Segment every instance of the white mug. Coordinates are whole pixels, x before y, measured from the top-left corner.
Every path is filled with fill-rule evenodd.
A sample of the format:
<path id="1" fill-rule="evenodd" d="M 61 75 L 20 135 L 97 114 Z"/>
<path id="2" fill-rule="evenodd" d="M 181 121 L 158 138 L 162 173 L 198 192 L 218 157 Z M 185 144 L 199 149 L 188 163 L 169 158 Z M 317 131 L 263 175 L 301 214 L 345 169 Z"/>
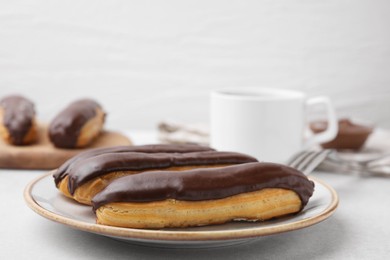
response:
<path id="1" fill-rule="evenodd" d="M 332 140 L 336 135 L 338 130 L 337 119 L 330 100 L 325 96 L 308 98 L 304 92 L 291 90 L 264 88 L 240 88 L 214 91 L 211 93 L 210 116 L 210 146 L 219 150 L 241 152 L 254 156 L 260 161 L 286 162 L 292 155 L 300 150 L 307 148 L 315 144 Z M 307 112 L 312 106 L 325 105 L 328 124 L 328 128 L 323 132 L 306 138 L 305 133 L 308 128 Z"/>

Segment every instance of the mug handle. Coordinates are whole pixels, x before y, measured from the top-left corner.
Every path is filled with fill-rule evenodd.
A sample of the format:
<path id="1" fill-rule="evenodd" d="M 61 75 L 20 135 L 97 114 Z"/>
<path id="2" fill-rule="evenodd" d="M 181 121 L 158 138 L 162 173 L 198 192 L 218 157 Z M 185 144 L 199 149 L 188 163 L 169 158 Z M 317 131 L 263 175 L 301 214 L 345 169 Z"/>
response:
<path id="1" fill-rule="evenodd" d="M 325 106 L 326 110 L 327 120 L 328 126 L 326 130 L 320 133 L 314 134 L 306 140 L 304 145 L 306 149 L 315 144 L 321 143 L 333 140 L 336 136 L 338 132 L 338 123 L 335 111 L 329 98 L 324 96 L 320 96 L 316 97 L 313 97 L 306 100 L 306 107 L 308 108 L 312 106 L 323 105 Z"/>

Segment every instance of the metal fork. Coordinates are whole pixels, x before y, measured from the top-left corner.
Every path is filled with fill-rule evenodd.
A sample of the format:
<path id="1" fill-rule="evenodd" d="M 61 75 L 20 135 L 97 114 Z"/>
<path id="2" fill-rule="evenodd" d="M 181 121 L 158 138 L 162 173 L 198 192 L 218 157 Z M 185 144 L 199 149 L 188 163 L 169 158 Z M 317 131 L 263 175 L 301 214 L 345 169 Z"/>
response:
<path id="1" fill-rule="evenodd" d="M 301 151 L 296 154 L 289 159 L 287 163 L 287 165 L 296 169 L 302 172 L 306 175 L 308 175 L 322 162 L 332 153 L 335 151 L 331 149 L 325 149 L 323 150 L 307 150 Z"/>
<path id="2" fill-rule="evenodd" d="M 374 163 L 378 162 L 387 157 L 389 157 L 389 154 L 385 154 L 382 156 L 374 159 L 370 159 L 362 161 L 348 161 L 344 160 L 337 156 L 333 149 L 327 149 L 323 150 L 306 150 L 299 152 L 292 157 L 290 159 L 286 164 L 302 172 L 306 175 L 310 174 L 312 171 L 318 167 L 320 170 L 334 172 L 340 172 L 348 174 L 356 174 L 360 176 L 371 176 L 390 177 L 390 164 L 381 164 L 375 165 Z"/>
<path id="3" fill-rule="evenodd" d="M 348 167 L 360 169 L 368 169 L 372 167 L 379 166 L 389 165 L 389 163 L 384 163 L 385 160 L 388 161 L 390 157 L 390 153 L 388 152 L 382 154 L 374 156 L 368 159 L 358 160 L 347 160 L 342 158 L 336 153 L 334 153 L 326 159 L 328 160 L 335 163 Z"/>
<path id="4" fill-rule="evenodd" d="M 356 163 L 352 163 L 348 161 L 346 162 L 341 160 L 337 160 L 329 156 L 323 161 L 319 167 L 322 171 L 336 172 L 340 172 L 348 174 L 353 174 L 364 177 L 371 176 L 386 177 L 390 177 L 390 164 L 367 165 Z"/>

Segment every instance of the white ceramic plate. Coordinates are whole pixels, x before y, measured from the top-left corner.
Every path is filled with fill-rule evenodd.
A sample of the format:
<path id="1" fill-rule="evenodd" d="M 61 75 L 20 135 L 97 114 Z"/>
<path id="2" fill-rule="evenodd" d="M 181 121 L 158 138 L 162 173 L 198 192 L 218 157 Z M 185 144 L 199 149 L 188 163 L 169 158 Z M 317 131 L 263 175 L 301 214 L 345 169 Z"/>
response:
<path id="1" fill-rule="evenodd" d="M 100 225 L 95 223 L 95 217 L 90 206 L 81 205 L 72 200 L 65 197 L 55 188 L 53 179 L 50 172 L 32 181 L 26 188 L 24 194 L 25 199 L 29 207 L 37 213 L 42 216 L 53 221 L 64 224 L 77 229 L 122 240 L 133 243 L 164 247 L 208 247 L 226 245 L 244 242 L 258 237 L 305 228 L 320 222 L 331 216 L 337 207 L 338 203 L 338 198 L 336 193 L 331 187 L 316 179 L 311 178 L 315 183 L 315 191 L 307 206 L 299 214 L 273 220 L 255 223 L 241 222 L 236 222 L 219 225 L 200 227 L 173 229 L 154 230 L 123 228 Z"/>

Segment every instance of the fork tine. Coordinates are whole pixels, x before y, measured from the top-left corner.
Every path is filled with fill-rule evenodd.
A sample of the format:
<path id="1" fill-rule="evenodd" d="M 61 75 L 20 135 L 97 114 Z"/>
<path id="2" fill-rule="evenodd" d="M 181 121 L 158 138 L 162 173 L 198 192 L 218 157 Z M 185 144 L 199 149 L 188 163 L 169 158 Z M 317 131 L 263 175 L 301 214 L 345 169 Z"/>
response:
<path id="1" fill-rule="evenodd" d="M 316 156 L 318 152 L 316 151 L 308 151 L 306 156 L 303 158 L 301 160 L 298 164 L 295 165 L 295 168 L 300 171 L 302 171 L 303 168 L 307 166 L 306 165 L 310 163 L 312 159 Z"/>
<path id="2" fill-rule="evenodd" d="M 329 154 L 333 152 L 334 151 L 330 149 L 325 149 L 315 153 L 299 165 L 299 170 L 303 172 L 306 175 L 310 174 Z"/>
<path id="3" fill-rule="evenodd" d="M 291 168 L 293 164 L 294 166 L 299 160 L 300 162 L 300 158 L 308 151 L 298 151 L 300 152 L 296 153 L 290 158 L 289 159 L 286 164 L 287 165 L 291 166 Z"/>
<path id="4" fill-rule="evenodd" d="M 288 163 L 289 166 L 293 168 L 297 168 L 298 164 L 299 166 L 303 160 L 309 156 L 312 152 L 313 151 L 309 151 L 305 150 L 306 151 L 302 151 L 298 153 L 297 154 L 297 155 L 292 158 Z"/>

